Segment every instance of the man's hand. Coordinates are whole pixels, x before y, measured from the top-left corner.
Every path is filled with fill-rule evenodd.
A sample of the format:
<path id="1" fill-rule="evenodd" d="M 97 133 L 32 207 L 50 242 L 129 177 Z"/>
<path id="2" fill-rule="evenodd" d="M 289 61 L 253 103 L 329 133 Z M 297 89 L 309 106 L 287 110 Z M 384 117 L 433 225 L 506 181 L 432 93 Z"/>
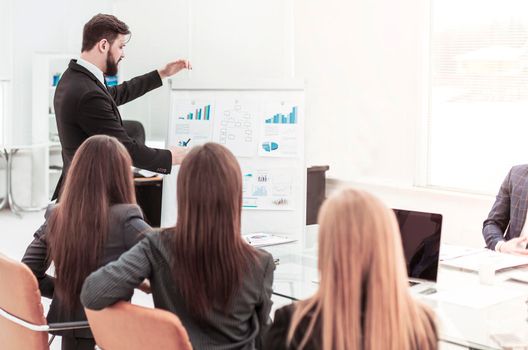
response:
<path id="1" fill-rule="evenodd" d="M 504 253 L 516 255 L 528 255 L 528 251 L 526 248 L 526 246 L 528 242 L 528 237 L 517 237 L 519 238 L 514 238 L 510 240 L 503 243 L 499 251 L 502 253 Z"/>
<path id="2" fill-rule="evenodd" d="M 183 69 L 192 69 L 192 67 L 189 61 L 187 60 L 179 60 L 168 63 L 164 68 L 158 69 L 159 76 L 160 74 L 161 79 L 172 76 L 173 75 L 177 73 Z"/>
<path id="3" fill-rule="evenodd" d="M 172 164 L 175 165 L 181 164 L 186 155 L 188 151 L 186 148 L 180 147 L 173 146 L 169 147 L 170 152 L 171 150 L 172 156 Z"/>

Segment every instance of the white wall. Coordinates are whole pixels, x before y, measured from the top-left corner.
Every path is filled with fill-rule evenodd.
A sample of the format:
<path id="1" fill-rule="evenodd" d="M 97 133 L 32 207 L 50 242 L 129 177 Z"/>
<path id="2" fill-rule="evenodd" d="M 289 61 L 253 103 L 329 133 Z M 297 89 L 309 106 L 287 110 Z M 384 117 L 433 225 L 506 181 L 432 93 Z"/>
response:
<path id="1" fill-rule="evenodd" d="M 296 73 L 307 78 L 307 158 L 310 164 L 330 164 L 330 176 L 346 179 L 367 178 L 371 180 L 410 185 L 414 182 L 416 156 L 417 128 L 424 102 L 423 87 L 424 52 L 427 17 L 426 1 L 414 0 L 391 1 L 387 0 L 359 1 L 330 0 L 324 2 L 309 0 L 299 0 L 295 2 L 296 36 Z"/>
<path id="2" fill-rule="evenodd" d="M 11 83 L 12 67 L 12 38 L 11 31 L 12 27 L 11 23 L 12 7 L 12 0 L 0 0 L 0 7 L 2 10 L 0 13 L 0 79 L 2 86 L 1 93 L 4 94 L 0 98 L 3 98 L 3 103 L 0 110 L 0 146 L 7 140 L 7 129 L 10 128 L 7 115 L 10 114 L 11 105 L 9 102 L 9 88 Z M 5 168 L 4 164 L 0 164 L 0 168 Z M 0 184 L 0 188 L 4 187 Z"/>
<path id="3" fill-rule="evenodd" d="M 385 0 L 361 1 L 332 0 L 323 2 L 314 0 L 260 1 L 231 0 L 218 2 L 203 0 L 185 0 L 152 2 L 115 0 L 113 12 L 131 26 L 132 38 L 126 49 L 127 58 L 123 62 L 123 73 L 129 77 L 149 71 L 176 57 L 188 57 L 193 63 L 192 79 L 203 80 L 278 78 L 298 77 L 306 80 L 307 121 L 306 136 L 307 160 L 309 164 L 330 164 L 330 176 L 345 179 L 365 178 L 409 186 L 413 185 L 417 158 L 417 128 L 424 108 L 423 79 L 428 13 L 423 1 L 413 0 L 394 2 Z M 165 137 L 168 113 L 168 86 L 123 107 L 125 118 L 142 120 L 147 126 L 147 132 L 152 139 Z"/>
<path id="4" fill-rule="evenodd" d="M 115 0 L 114 13 L 130 25 L 133 35 L 126 49 L 127 58 L 123 62 L 123 72 L 128 78 L 155 68 L 176 57 L 189 57 L 195 69 L 190 73 L 190 79 L 203 80 L 248 79 L 297 77 L 306 79 L 307 122 L 306 135 L 307 160 L 309 164 L 330 164 L 330 176 L 344 179 L 363 178 L 409 186 L 415 183 L 418 126 L 424 110 L 424 69 L 427 39 L 428 11 L 424 1 L 412 0 L 393 2 L 385 0 L 361 1 L 332 0 L 323 2 L 314 0 L 260 1 L 231 0 L 219 2 L 203 0 L 185 0 L 152 2 Z M 142 120 L 147 126 L 147 132 L 152 139 L 165 137 L 168 113 L 168 85 L 124 107 L 125 118 Z"/>
<path id="5" fill-rule="evenodd" d="M 12 80 L 10 95 L 10 113 L 6 124 L 5 143 L 12 145 L 22 145 L 31 143 L 32 131 L 32 80 L 33 58 L 34 53 L 39 52 L 70 53 L 80 51 L 83 25 L 90 17 L 99 12 L 107 12 L 111 11 L 110 0 L 73 2 L 65 0 L 42 1 L 34 0 L 2 0 L 8 2 L 10 11 L 7 19 L 8 35 L 0 35 L 0 47 L 12 47 L 6 58 L 0 58 L 2 69 L 7 70 Z M 42 181 L 34 178 L 41 175 L 35 168 L 28 152 L 23 152 L 18 155 L 13 167 L 13 193 L 19 205 L 26 206 L 44 205 L 40 202 L 41 197 L 34 194 L 43 192 L 32 185 L 42 187 Z M 12 65 L 5 65 L 3 61 L 11 61 Z"/>
<path id="6" fill-rule="evenodd" d="M 442 243 L 469 246 L 479 248 L 484 247 L 485 243 L 482 234 L 482 225 L 488 214 L 495 199 L 493 196 L 475 195 L 401 186 L 390 186 L 374 183 L 330 179 L 327 183 L 327 195 L 331 195 L 335 191 L 341 188 L 349 186 L 369 191 L 385 202 L 389 207 L 403 209 L 439 213 L 443 215 L 442 238 Z"/>
<path id="7" fill-rule="evenodd" d="M 391 1 L 387 0 L 359 1 L 330 0 L 323 2 L 312 0 L 296 0 L 295 5 L 295 73 L 305 77 L 307 117 L 306 130 L 306 157 L 309 164 L 330 164 L 328 192 L 347 185 L 365 189 L 375 194 L 392 207 L 441 213 L 444 217 L 443 242 L 481 247 L 485 245 L 481 233 L 483 221 L 486 217 L 494 200 L 494 196 L 480 196 L 418 188 L 415 184 L 423 184 L 422 176 L 425 171 L 424 155 L 426 151 L 423 125 L 427 111 L 428 83 L 428 52 L 429 14 L 428 1 L 414 0 Z"/>
<path id="8" fill-rule="evenodd" d="M 1 46 L 0 55 L 0 79 L 5 78 L 9 78 L 11 74 L 12 62 L 12 53 L 11 26 L 11 22 L 12 0 L 0 0 L 0 7 L 3 11 L 0 11 L 0 48 Z"/>
<path id="9" fill-rule="evenodd" d="M 16 121 L 11 130 L 12 142 L 18 144 L 28 143 L 31 139 L 31 117 L 32 95 L 31 90 L 33 53 L 38 52 L 53 52 L 62 53 L 79 52 L 82 38 L 82 27 L 93 15 L 99 12 L 107 12 L 111 9 L 110 0 L 84 1 L 53 0 L 49 1 L 27 0 L 13 1 L 13 13 L 12 17 L 13 29 L 13 117 Z"/>
<path id="10" fill-rule="evenodd" d="M 427 47 L 429 15 L 426 1 L 352 0 L 271 0 L 267 1 L 247 0 L 160 0 L 147 2 L 135 0 L 78 1 L 74 4 L 65 0 L 44 1 L 13 1 L 14 21 L 14 88 L 16 97 L 14 104 L 17 122 L 12 134 L 15 139 L 28 140 L 30 136 L 31 90 L 31 58 L 34 51 L 78 52 L 80 44 L 82 25 L 96 12 L 113 13 L 130 25 L 133 35 L 125 50 L 126 58 L 122 63 L 123 74 L 128 78 L 156 69 L 174 58 L 187 57 L 193 62 L 194 70 L 179 77 L 204 80 L 305 78 L 306 83 L 306 156 L 308 164 L 328 164 L 331 168 L 329 176 L 373 191 L 392 205 L 443 213 L 447 240 L 481 246 L 480 227 L 493 201 L 492 197 L 461 196 L 456 194 L 414 189 L 416 177 L 423 133 L 421 125 L 427 105 Z M 124 107 L 123 117 L 144 121 L 149 138 L 165 138 L 169 104 L 167 84 Z"/>
<path id="11" fill-rule="evenodd" d="M 33 53 L 38 52 L 75 53 L 80 51 L 83 24 L 96 13 L 113 13 L 129 25 L 133 34 L 125 53 L 127 57 L 122 66 L 123 75 L 128 78 L 159 68 L 168 62 L 180 57 L 189 58 L 194 65 L 193 78 L 221 81 L 237 78 L 247 79 L 276 78 L 291 76 L 293 28 L 291 24 L 291 1 L 280 0 L 249 2 L 241 0 L 232 0 L 220 2 L 188 0 L 146 2 L 137 0 L 71 1 L 63 0 L 43 1 L 31 0 L 0 0 L 11 5 L 10 13 L 6 10 L 0 19 L 8 18 L 11 35 L 0 35 L 0 46 L 6 48 L 9 40 L 13 42 L 12 52 L 2 51 L 0 66 L 5 70 L 7 66 L 2 62 L 10 60 L 14 63 L 7 69 L 12 77 L 12 113 L 7 128 L 8 144 L 26 144 L 31 142 L 31 117 L 32 95 L 31 86 Z M 165 139 L 169 105 L 168 84 L 123 108 L 125 119 L 141 119 L 145 123 L 149 139 Z M 30 203 L 31 164 L 20 159 L 16 164 L 15 195 L 24 206 Z"/>
<path id="12" fill-rule="evenodd" d="M 127 45 L 122 70 L 126 79 L 161 67 L 170 61 L 179 58 L 189 58 L 194 68 L 191 72 L 184 72 L 175 78 L 180 79 L 219 81 L 287 78 L 292 75 L 293 29 L 291 22 L 291 0 L 278 0 L 258 1 L 236 0 L 213 1 L 203 0 L 185 0 L 148 2 L 136 0 L 115 0 L 114 5 L 114 13 L 129 25 L 132 32 L 132 39 Z M 169 112 L 169 87 L 166 81 L 164 87 L 151 92 L 146 96 L 124 106 L 123 117 L 142 121 L 146 126 L 148 137 L 155 139 L 165 139 Z M 156 20 L 145 20 L 150 17 Z"/>

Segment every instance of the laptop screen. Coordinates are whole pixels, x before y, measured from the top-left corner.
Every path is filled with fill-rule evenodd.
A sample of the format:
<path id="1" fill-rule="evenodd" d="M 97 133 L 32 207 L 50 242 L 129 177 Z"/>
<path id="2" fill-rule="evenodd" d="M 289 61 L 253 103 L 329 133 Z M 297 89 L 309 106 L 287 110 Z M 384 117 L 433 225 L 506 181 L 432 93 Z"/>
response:
<path id="1" fill-rule="evenodd" d="M 439 259 L 442 222 L 442 215 L 438 214 L 412 211 L 397 209 L 393 209 L 396 215 L 400 230 L 402 243 L 407 266 L 407 269 L 409 278 L 414 278 L 436 282 Z"/>

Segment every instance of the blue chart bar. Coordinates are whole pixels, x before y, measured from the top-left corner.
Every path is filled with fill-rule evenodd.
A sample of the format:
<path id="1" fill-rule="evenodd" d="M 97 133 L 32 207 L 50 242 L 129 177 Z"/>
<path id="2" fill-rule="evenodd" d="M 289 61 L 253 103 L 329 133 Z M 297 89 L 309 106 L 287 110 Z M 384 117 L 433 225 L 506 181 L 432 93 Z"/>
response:
<path id="1" fill-rule="evenodd" d="M 179 119 L 194 120 L 210 120 L 210 105 L 207 105 L 202 108 L 200 108 L 196 109 L 194 113 L 192 112 L 188 113 L 187 115 L 183 117 L 179 117 Z"/>
<path id="2" fill-rule="evenodd" d="M 210 118 L 210 105 L 208 105 L 204 107 L 205 111 L 205 120 L 209 120 Z"/>
<path id="3" fill-rule="evenodd" d="M 293 108 L 292 106 L 292 110 L 288 115 L 282 114 L 276 114 L 271 118 L 266 119 L 265 122 L 267 124 L 296 124 L 298 120 L 297 117 L 297 108 L 295 105 Z"/>
<path id="4" fill-rule="evenodd" d="M 297 108 L 295 105 L 292 109 L 292 111 L 289 116 L 289 120 L 290 124 L 294 124 L 297 123 Z"/>

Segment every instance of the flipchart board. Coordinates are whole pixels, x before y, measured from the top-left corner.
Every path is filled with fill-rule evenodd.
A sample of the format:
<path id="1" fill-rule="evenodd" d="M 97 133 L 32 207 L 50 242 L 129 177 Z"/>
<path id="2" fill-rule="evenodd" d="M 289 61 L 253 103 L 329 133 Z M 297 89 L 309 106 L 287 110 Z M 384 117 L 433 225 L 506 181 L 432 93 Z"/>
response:
<path id="1" fill-rule="evenodd" d="M 215 142 L 226 146 L 238 159 L 242 171 L 243 188 L 242 235 L 262 232 L 277 234 L 301 240 L 305 225 L 306 197 L 306 170 L 304 158 L 304 91 L 301 82 L 271 82 L 256 84 L 228 84 L 216 85 L 212 84 L 182 83 L 171 81 L 171 105 L 167 133 L 166 144 L 191 147 L 208 142 Z M 164 176 L 162 214 L 162 227 L 173 226 L 177 221 L 176 184 L 178 166 L 174 166 L 170 175 Z"/>

